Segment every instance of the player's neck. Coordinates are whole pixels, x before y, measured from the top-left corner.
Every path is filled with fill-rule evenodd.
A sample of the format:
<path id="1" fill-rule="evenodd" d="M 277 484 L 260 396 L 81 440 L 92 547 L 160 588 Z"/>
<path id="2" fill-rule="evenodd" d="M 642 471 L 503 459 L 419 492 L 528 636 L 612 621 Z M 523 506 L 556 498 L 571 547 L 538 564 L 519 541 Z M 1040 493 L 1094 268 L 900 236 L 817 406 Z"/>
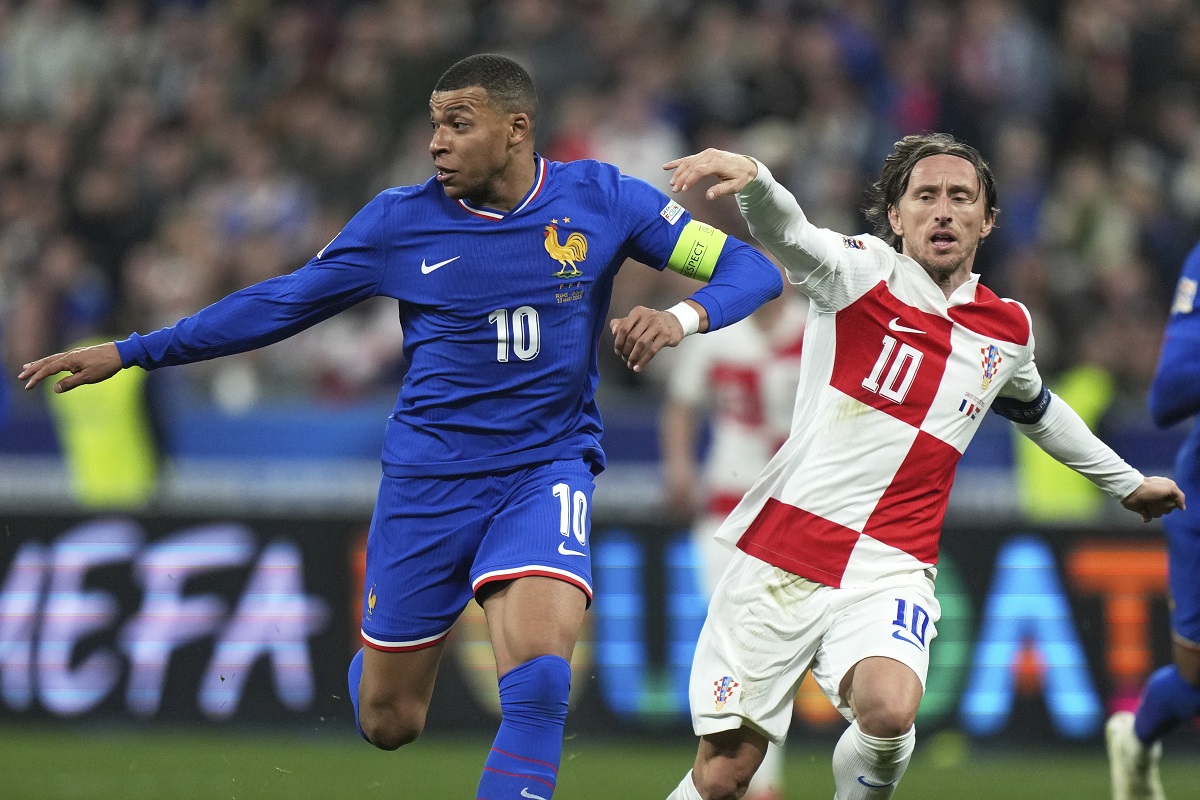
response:
<path id="1" fill-rule="evenodd" d="M 522 202 L 532 188 L 537 175 L 537 162 L 532 153 L 516 156 L 493 187 L 492 197 L 479 203 L 487 207 L 506 212 L 510 211 Z"/>
<path id="2" fill-rule="evenodd" d="M 968 260 L 951 269 L 940 268 L 924 264 L 920 264 L 929 276 L 942 290 L 946 299 L 950 298 L 956 290 L 972 278 L 972 261 Z"/>

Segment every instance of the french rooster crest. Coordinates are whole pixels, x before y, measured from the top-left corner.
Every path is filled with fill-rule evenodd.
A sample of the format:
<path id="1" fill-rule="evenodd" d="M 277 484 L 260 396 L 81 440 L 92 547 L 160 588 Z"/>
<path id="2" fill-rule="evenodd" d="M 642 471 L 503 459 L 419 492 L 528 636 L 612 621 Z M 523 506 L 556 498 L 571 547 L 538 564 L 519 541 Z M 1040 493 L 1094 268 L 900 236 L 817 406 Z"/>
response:
<path id="1" fill-rule="evenodd" d="M 568 235 L 565 244 L 560 244 L 558 240 L 558 220 L 554 220 L 549 224 L 545 226 L 545 248 L 549 255 L 560 264 L 560 270 L 553 275 L 560 278 L 573 278 L 584 274 L 577 268 L 577 263 L 586 259 L 588 245 L 585 237 L 580 232 L 573 232 Z"/>

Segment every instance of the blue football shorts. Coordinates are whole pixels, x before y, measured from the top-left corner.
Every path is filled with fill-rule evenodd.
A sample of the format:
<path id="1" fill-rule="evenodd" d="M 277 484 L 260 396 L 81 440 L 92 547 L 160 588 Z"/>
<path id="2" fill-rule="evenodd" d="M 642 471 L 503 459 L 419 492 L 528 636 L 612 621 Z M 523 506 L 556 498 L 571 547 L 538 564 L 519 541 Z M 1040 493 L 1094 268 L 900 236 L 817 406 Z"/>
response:
<path id="1" fill-rule="evenodd" d="M 1196 512 L 1188 511 L 1177 511 L 1162 518 L 1163 525 L 1167 535 L 1168 555 L 1168 580 L 1172 604 L 1171 623 L 1175 637 L 1196 648 L 1200 648 L 1200 527 L 1189 516 Z"/>
<path id="2" fill-rule="evenodd" d="M 362 637 L 367 645 L 385 651 L 407 651 L 432 646 L 444 638 L 468 602 L 487 584 L 528 576 L 548 576 L 579 586 L 591 602 L 590 510 L 594 486 L 593 474 L 584 460 L 563 460 L 474 476 L 403 478 L 383 476 L 367 542 L 362 624 Z"/>

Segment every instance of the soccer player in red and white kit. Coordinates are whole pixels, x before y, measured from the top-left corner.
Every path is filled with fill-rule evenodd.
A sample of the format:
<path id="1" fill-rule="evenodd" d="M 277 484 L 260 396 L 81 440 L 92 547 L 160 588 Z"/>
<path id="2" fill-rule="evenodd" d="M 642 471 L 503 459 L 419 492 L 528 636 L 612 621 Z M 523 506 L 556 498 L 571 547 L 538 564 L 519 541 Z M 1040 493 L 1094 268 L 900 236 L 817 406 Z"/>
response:
<path id="1" fill-rule="evenodd" d="M 761 306 L 745 322 L 692 338 L 692 346 L 675 354 L 659 419 L 663 474 L 668 506 L 677 514 L 692 518 L 692 537 L 699 559 L 703 595 L 710 598 L 728 561 L 728 550 L 714 539 L 715 532 L 789 434 L 807 306 L 802 294 L 785 286 L 783 295 Z M 783 750 L 774 745 L 769 747 L 743 800 L 782 800 Z M 700 430 L 707 419 L 709 439 L 702 463 L 699 458 Z"/>
<path id="2" fill-rule="evenodd" d="M 976 249 L 995 224 L 998 200 L 990 168 L 975 149 L 943 133 L 905 136 L 886 159 L 867 211 L 877 235 L 848 236 L 812 226 L 792 195 L 752 157 L 712 149 L 667 163 L 675 192 L 715 177 L 708 199 L 733 193 L 754 237 L 777 257 L 810 304 L 791 434 L 716 534 L 734 549 L 714 595 L 697 648 L 689 689 L 693 724 L 701 742 L 693 768 L 670 796 L 670 800 L 740 798 L 770 742 L 782 742 L 789 727 L 794 692 L 807 669 L 850 724 L 833 751 L 836 800 L 889 799 L 909 762 L 939 609 L 934 590 L 939 534 L 957 462 L 989 408 L 1001 414 L 1058 460 L 1077 470 L 1147 522 L 1184 505 L 1184 495 L 1170 478 L 1144 477 L 1092 434 L 1074 411 L 1045 388 L 1036 368 L 1030 318 L 1024 306 L 991 293 L 972 271 Z"/>

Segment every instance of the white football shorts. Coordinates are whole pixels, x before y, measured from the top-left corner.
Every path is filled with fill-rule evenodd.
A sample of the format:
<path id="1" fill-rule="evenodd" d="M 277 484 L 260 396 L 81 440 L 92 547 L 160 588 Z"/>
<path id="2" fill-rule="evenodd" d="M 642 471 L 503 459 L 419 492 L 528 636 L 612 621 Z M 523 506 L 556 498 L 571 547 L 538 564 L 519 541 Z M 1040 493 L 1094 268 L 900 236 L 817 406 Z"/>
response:
<path id="1" fill-rule="evenodd" d="M 749 725 L 778 745 L 785 740 L 791 721 L 794 696 L 809 669 L 824 693 L 848 721 L 854 717 L 838 689 L 849 668 L 868 656 L 886 656 L 911 667 L 925 687 L 929 661 L 928 647 L 935 635 L 941 607 L 935 597 L 932 573 L 918 572 L 885 579 L 864 587 L 836 588 L 809 581 L 735 549 L 714 594 L 697 646 L 690 679 L 690 706 L 695 734 L 704 736 Z"/>

